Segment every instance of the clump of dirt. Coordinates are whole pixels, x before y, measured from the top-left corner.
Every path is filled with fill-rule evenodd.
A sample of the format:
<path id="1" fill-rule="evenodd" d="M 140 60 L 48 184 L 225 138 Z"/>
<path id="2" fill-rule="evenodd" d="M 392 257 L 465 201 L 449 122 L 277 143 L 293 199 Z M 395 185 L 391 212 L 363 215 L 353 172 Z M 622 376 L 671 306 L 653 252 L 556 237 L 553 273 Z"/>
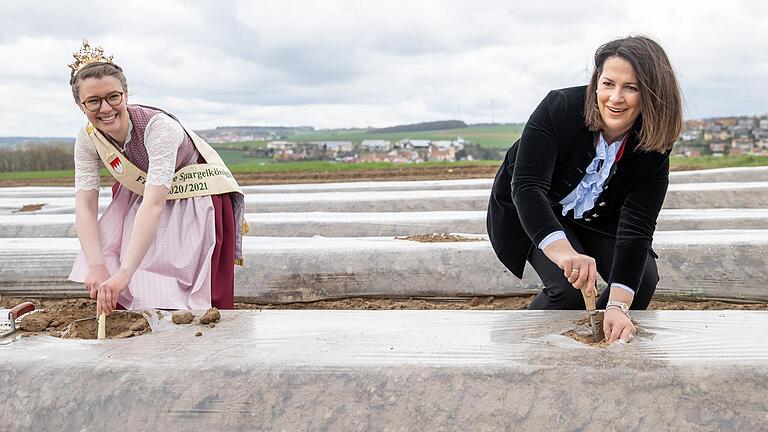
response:
<path id="1" fill-rule="evenodd" d="M 52 318 L 43 313 L 34 313 L 25 315 L 19 325 L 19 329 L 24 331 L 33 332 L 41 332 L 47 329 L 51 323 Z"/>
<path id="2" fill-rule="evenodd" d="M 176 312 L 172 314 L 172 320 L 174 324 L 190 324 L 193 320 L 195 316 L 189 311 L 184 311 L 182 312 Z"/>
<path id="3" fill-rule="evenodd" d="M 28 205 L 24 205 L 19 209 L 13 212 L 19 213 L 17 212 L 30 212 L 39 210 L 47 204 L 26 204 Z"/>
<path id="4" fill-rule="evenodd" d="M 609 344 L 603 329 L 604 312 L 598 312 L 595 316 L 595 325 L 597 329 L 597 343 L 593 340 L 589 317 L 585 316 L 573 322 L 581 328 L 566 331 L 563 335 L 571 338 L 577 341 L 588 345 L 603 348 L 607 348 Z M 638 323 L 632 320 L 632 323 L 637 327 Z"/>
<path id="5" fill-rule="evenodd" d="M 35 299 L 37 310 L 23 316 L 19 324 L 19 330 L 30 333 L 44 333 L 55 337 L 93 339 L 97 337 L 98 322 L 95 316 L 95 301 L 88 299 L 43 300 Z M 108 317 L 106 322 L 107 338 L 123 338 L 136 336 L 152 331 L 145 317 L 139 313 L 124 311 L 115 311 Z M 20 301 L 16 299 L 12 300 L 4 296 L 2 303 L 5 307 L 7 299 L 12 304 Z"/>
<path id="6" fill-rule="evenodd" d="M 203 316 L 199 319 L 200 324 L 209 324 L 214 323 L 220 321 L 221 315 L 218 309 L 214 307 L 212 307 L 205 312 Z"/>
<path id="7" fill-rule="evenodd" d="M 597 330 L 597 342 L 595 342 L 592 336 L 592 330 L 590 326 L 590 321 L 588 315 L 573 322 L 580 327 L 577 329 L 572 329 L 562 334 L 579 342 L 592 346 L 604 348 L 609 346 L 608 342 L 603 331 L 604 312 L 598 312 L 595 316 L 595 326 Z"/>
<path id="8" fill-rule="evenodd" d="M 400 237 L 396 237 L 394 239 L 428 243 L 443 242 L 472 242 L 485 241 L 481 238 L 469 237 L 443 233 L 433 233 L 431 234 L 426 234 Z"/>
<path id="9" fill-rule="evenodd" d="M 122 339 L 141 335 L 152 331 L 146 318 L 140 313 L 128 311 L 115 311 L 106 318 L 106 337 L 109 339 Z M 68 339 L 96 339 L 98 330 L 98 321 L 94 316 L 93 318 L 72 322 L 67 330 L 60 337 Z"/>
<path id="10" fill-rule="evenodd" d="M 203 333 L 199 331 L 195 333 L 195 337 L 199 337 L 203 335 Z"/>
<path id="11" fill-rule="evenodd" d="M 23 316 L 19 326 L 19 330 L 30 332 L 44 332 L 56 337 L 60 337 L 62 332 L 66 329 L 69 324 L 75 320 L 93 317 L 96 309 L 95 301 L 88 299 L 69 299 L 46 302 L 34 301 L 38 310 L 33 313 L 27 314 Z"/>
<path id="12" fill-rule="evenodd" d="M 604 336 L 600 337 L 602 334 L 602 330 L 598 330 L 598 342 L 594 342 L 592 336 L 590 332 L 578 332 L 575 330 L 570 330 L 562 334 L 581 343 L 591 346 L 601 348 L 606 348 L 610 346 L 607 340 Z"/>

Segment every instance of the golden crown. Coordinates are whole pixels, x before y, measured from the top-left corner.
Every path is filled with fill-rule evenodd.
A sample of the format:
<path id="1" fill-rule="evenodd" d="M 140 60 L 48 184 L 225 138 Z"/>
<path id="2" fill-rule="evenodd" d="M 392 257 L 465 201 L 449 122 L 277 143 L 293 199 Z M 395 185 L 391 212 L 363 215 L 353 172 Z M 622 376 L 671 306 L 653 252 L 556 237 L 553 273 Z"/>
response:
<path id="1" fill-rule="evenodd" d="M 87 39 L 83 39 L 82 47 L 78 51 L 73 53 L 75 61 L 68 66 L 72 69 L 71 76 L 73 76 L 81 69 L 90 63 L 99 62 L 112 62 L 113 56 L 105 56 L 104 51 L 102 47 L 91 47 Z"/>

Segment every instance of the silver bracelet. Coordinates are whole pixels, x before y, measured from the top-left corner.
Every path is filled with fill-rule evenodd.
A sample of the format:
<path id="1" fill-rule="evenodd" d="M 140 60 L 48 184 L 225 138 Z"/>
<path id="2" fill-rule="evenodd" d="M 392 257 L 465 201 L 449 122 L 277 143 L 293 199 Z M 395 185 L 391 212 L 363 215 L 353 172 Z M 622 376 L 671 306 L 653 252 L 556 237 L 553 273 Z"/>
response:
<path id="1" fill-rule="evenodd" d="M 614 309 L 621 311 L 627 318 L 631 320 L 631 318 L 628 312 L 629 311 L 624 310 L 621 306 L 617 305 L 613 305 L 609 304 L 606 308 L 605 310 Z"/>

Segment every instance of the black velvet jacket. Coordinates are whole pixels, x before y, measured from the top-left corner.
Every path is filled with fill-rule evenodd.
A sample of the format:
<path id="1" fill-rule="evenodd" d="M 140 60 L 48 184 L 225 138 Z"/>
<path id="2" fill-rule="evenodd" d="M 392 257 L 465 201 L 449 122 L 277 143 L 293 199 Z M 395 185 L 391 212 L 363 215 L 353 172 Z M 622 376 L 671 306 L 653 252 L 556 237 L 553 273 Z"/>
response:
<path id="1" fill-rule="evenodd" d="M 530 247 L 535 247 L 550 233 L 563 229 L 557 218 L 562 212 L 561 200 L 572 191 L 584 175 L 585 170 L 595 156 L 595 133 L 590 131 L 585 124 L 584 109 L 586 86 L 551 91 L 531 115 L 520 138 L 509 150 L 495 178 L 487 214 L 487 229 L 491 243 L 499 259 L 512 273 L 521 278 Z M 636 151 L 641 121 L 641 116 L 631 130 L 622 158 L 616 163 L 593 209 L 574 222 L 592 229 L 616 237 L 613 265 L 608 283 L 617 282 L 636 289 L 640 284 L 648 252 L 655 254 L 651 249 L 652 237 L 669 182 L 669 153 Z M 566 217 L 574 219 L 570 211 Z"/>

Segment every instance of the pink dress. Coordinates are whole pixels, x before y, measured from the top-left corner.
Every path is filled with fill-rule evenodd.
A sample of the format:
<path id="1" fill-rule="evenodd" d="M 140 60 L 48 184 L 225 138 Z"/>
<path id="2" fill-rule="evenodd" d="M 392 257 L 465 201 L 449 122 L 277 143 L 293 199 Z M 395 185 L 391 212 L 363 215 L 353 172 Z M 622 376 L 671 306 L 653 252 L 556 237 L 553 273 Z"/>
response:
<path id="1" fill-rule="evenodd" d="M 235 240 L 242 240 L 234 228 L 234 216 L 243 209 L 229 204 L 229 194 L 166 201 L 157 236 L 131 280 L 128 289 L 121 293 L 117 303 L 127 309 L 159 308 L 164 309 L 205 309 L 214 306 L 226 308 L 233 308 L 233 281 Z M 113 274 L 119 269 L 122 255 L 126 249 L 142 197 L 123 187 L 119 187 L 99 220 L 103 256 L 108 270 Z M 170 185 L 171 173 L 157 173 L 153 166 L 153 153 L 146 148 L 154 143 L 145 143 L 147 127 L 153 117 L 163 111 L 129 104 L 128 109 L 131 128 L 124 154 L 138 167 L 148 173 L 147 183 Z M 185 133 L 175 153 L 175 165 L 170 169 L 175 170 L 198 161 L 199 155 L 189 137 Z M 92 165 L 97 155 L 94 147 L 91 155 L 86 149 L 93 144 L 86 134 L 87 142 L 76 142 L 76 189 L 88 189 L 88 181 L 78 179 L 78 161 L 82 167 Z M 84 282 L 89 267 L 81 250 L 76 259 L 69 280 Z M 217 287 L 218 292 L 212 293 L 212 277 L 222 282 Z M 84 140 L 82 132 L 79 140 Z M 225 205 L 222 212 L 222 201 Z"/>

